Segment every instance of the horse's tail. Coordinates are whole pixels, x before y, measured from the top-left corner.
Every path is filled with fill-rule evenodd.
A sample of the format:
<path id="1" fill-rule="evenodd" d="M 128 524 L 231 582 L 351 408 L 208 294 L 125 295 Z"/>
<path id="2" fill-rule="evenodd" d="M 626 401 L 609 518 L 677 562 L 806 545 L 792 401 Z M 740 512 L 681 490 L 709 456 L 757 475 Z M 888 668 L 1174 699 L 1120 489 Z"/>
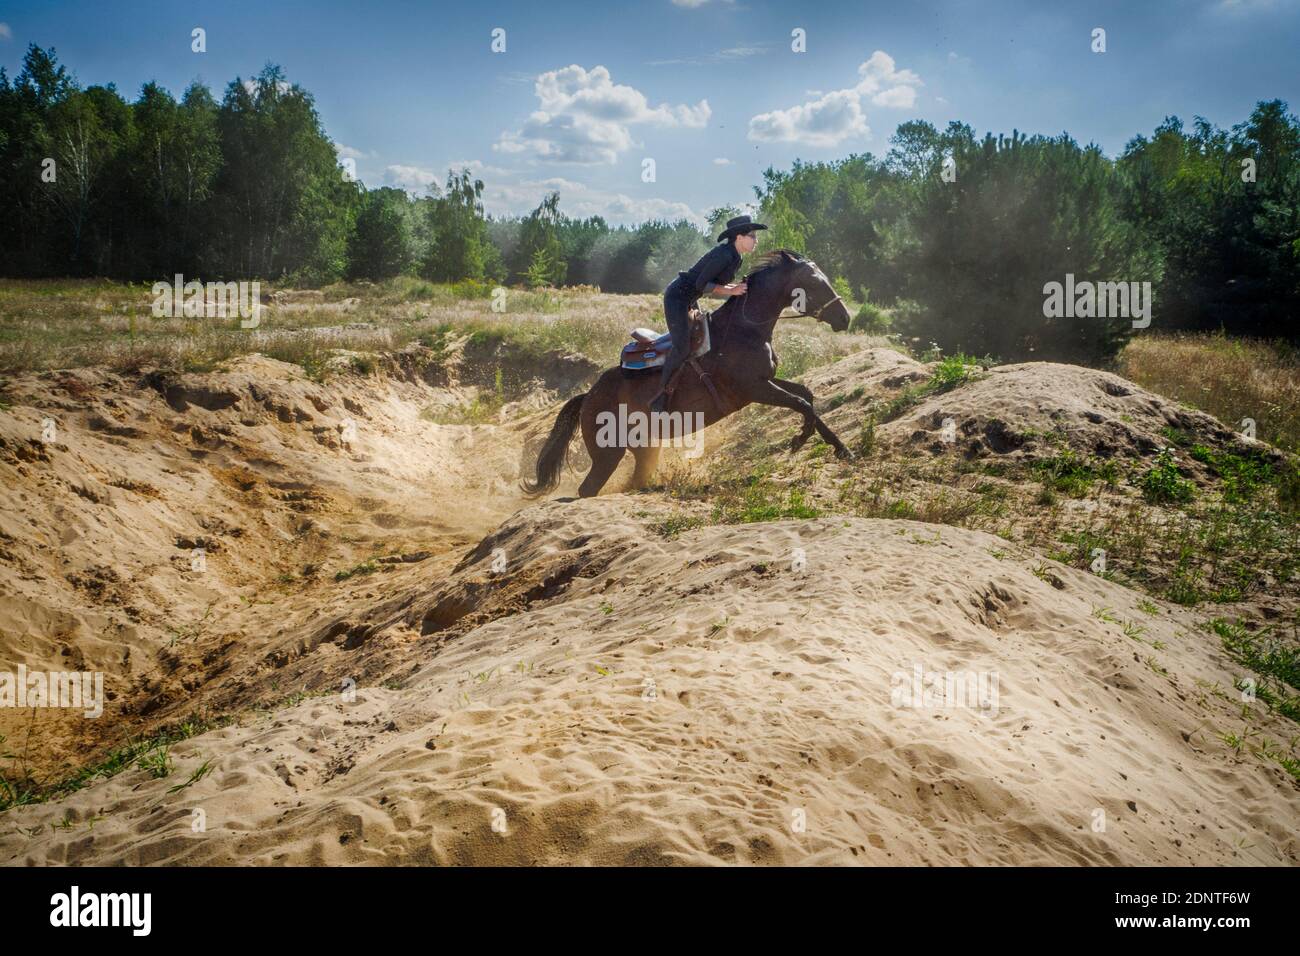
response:
<path id="1" fill-rule="evenodd" d="M 557 484 L 566 460 L 570 443 L 579 422 L 582 402 L 587 397 L 585 393 L 573 397 L 566 402 L 560 411 L 550 433 L 540 451 L 536 467 L 536 482 L 521 481 L 525 494 L 530 497 L 536 497 L 554 488 Z"/>

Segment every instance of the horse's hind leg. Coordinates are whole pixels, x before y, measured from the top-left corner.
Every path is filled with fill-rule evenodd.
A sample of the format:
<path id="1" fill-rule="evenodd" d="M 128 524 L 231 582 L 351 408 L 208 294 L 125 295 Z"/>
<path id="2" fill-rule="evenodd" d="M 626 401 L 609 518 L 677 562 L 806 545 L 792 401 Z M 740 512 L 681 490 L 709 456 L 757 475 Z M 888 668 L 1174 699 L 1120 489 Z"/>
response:
<path id="1" fill-rule="evenodd" d="M 801 398 L 808 402 L 810 406 L 814 404 L 814 396 L 810 389 L 800 383 L 788 380 L 773 379 L 774 383 L 784 390 Z M 814 431 L 814 425 L 811 419 L 805 418 L 801 432 L 792 440 L 790 449 L 792 453 L 800 450 Z"/>
<path id="2" fill-rule="evenodd" d="M 615 370 L 609 370 L 600 377 L 589 392 L 583 406 L 580 422 L 582 439 L 591 461 L 590 470 L 579 486 L 579 495 L 584 498 L 596 496 L 606 484 L 620 463 L 627 449 L 620 445 L 601 445 L 598 421 L 602 414 L 611 414 L 619 401 L 625 401 L 624 392 L 627 386 L 620 373 Z"/>
<path id="3" fill-rule="evenodd" d="M 657 467 L 661 447 L 652 445 L 631 448 L 635 462 L 634 472 L 629 485 L 629 490 L 639 490 L 648 486 L 653 477 Z"/>
<path id="4" fill-rule="evenodd" d="M 626 449 L 622 447 L 599 447 L 589 450 L 592 462 L 591 468 L 579 487 L 579 496 L 584 497 L 595 497 L 610 478 L 622 459 Z"/>

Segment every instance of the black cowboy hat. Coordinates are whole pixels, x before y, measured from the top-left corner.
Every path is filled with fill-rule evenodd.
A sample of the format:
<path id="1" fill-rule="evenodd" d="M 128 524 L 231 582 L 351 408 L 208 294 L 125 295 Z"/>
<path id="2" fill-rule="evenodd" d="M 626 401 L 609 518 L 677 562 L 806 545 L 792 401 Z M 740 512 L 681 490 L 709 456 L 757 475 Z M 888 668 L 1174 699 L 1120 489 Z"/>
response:
<path id="1" fill-rule="evenodd" d="M 725 231 L 718 238 L 718 242 L 726 241 L 738 235 L 758 230 L 764 230 L 768 228 L 765 224 L 752 222 L 750 215 L 741 215 L 728 220 Z"/>

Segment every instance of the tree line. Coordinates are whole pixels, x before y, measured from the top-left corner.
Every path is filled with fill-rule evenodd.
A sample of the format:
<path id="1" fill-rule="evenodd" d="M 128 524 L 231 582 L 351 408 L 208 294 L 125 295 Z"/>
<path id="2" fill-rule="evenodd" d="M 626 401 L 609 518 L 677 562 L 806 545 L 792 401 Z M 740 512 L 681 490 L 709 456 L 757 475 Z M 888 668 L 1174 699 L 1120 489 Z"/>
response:
<path id="1" fill-rule="evenodd" d="M 772 227 L 764 246 L 781 245 L 810 255 L 863 308 L 855 321 L 865 330 L 891 330 L 951 349 L 1015 359 L 1100 360 L 1114 354 L 1134 329 L 1126 316 L 1045 315 L 1045 284 L 1076 279 L 1151 284 L 1156 329 L 1224 329 L 1237 334 L 1297 337 L 1294 317 L 1300 302 L 1300 121 L 1278 100 L 1259 103 L 1246 121 L 1225 131 L 1197 117 L 1190 128 L 1174 117 L 1131 141 L 1115 160 L 1067 136 L 978 136 L 958 121 L 941 130 L 921 120 L 899 125 L 886 155 L 854 154 L 839 160 L 766 170 L 754 191 L 760 219 Z M 707 234 L 687 220 L 612 227 L 600 217 L 569 218 L 553 192 L 526 216 L 486 216 L 483 181 L 460 169 L 420 198 L 390 187 L 369 189 L 345 174 L 309 93 L 270 64 L 254 78 L 232 80 L 219 101 L 202 84 L 192 83 L 178 100 L 153 82 L 128 103 L 112 85 L 80 87 L 51 50 L 32 45 L 15 78 L 0 74 L 0 276 L 93 276 L 152 282 L 178 273 L 201 279 L 261 278 L 308 284 L 415 274 L 431 281 L 596 286 L 613 293 L 657 292 L 706 250 L 731 207 L 712 209 Z"/>
<path id="2" fill-rule="evenodd" d="M 561 214 L 558 194 L 547 195 L 527 217 L 488 218 L 483 211 L 483 182 L 461 169 L 421 198 L 391 187 L 368 189 L 345 174 L 308 91 L 287 81 L 281 69 L 270 64 L 254 78 L 232 80 L 219 102 L 206 87 L 194 82 L 178 100 L 155 83 L 145 84 L 135 102 L 126 102 L 113 85 L 80 87 L 51 50 L 32 45 L 14 79 L 0 72 L 0 276 L 99 276 L 149 282 L 178 273 L 203 279 L 262 278 L 313 284 L 345 278 L 378 280 L 405 273 L 443 282 L 469 280 L 547 285 L 590 284 L 618 293 L 660 289 L 709 245 L 691 223 L 652 221 L 633 227 L 611 227 L 601 218 L 573 219 Z"/>
<path id="3" fill-rule="evenodd" d="M 878 328 L 890 327 L 945 347 L 1013 359 L 1095 360 L 1113 355 L 1135 328 L 1128 316 L 1045 316 L 1045 285 L 1073 278 L 1151 284 L 1154 330 L 1216 330 L 1262 337 L 1300 337 L 1295 319 L 1300 303 L 1300 123 L 1281 100 L 1259 102 L 1247 120 L 1225 131 L 1198 117 L 1189 130 L 1177 117 L 1168 117 L 1150 136 L 1137 135 L 1114 161 L 1093 145 L 1081 146 L 1069 136 L 976 136 L 969 126 L 955 121 L 942 131 L 920 120 L 898 126 L 887 156 L 855 155 L 830 163 L 797 163 L 788 171 L 767 170 L 756 194 L 776 242 L 808 253 L 831 275 L 843 277 L 868 305 L 863 321 Z"/>

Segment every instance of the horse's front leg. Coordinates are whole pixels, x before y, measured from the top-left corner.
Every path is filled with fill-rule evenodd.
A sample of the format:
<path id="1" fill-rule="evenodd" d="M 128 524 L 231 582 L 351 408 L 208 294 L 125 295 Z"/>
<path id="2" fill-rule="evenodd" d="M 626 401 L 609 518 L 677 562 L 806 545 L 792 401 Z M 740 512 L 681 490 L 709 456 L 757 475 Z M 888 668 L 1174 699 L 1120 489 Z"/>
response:
<path id="1" fill-rule="evenodd" d="M 810 389 L 800 383 L 788 380 L 778 379 L 772 381 L 779 387 L 803 399 L 813 406 L 814 396 Z M 794 437 L 791 443 L 790 452 L 794 453 L 799 451 L 811 435 L 814 429 L 814 423 L 805 416 L 801 432 Z"/>
<path id="2" fill-rule="evenodd" d="M 805 418 L 805 427 L 812 426 L 825 441 L 833 447 L 838 458 L 851 461 L 855 456 L 816 414 L 810 401 L 788 391 L 775 381 L 767 379 L 757 379 L 736 383 L 736 388 L 748 401 L 763 404 L 792 409 L 800 412 Z"/>

